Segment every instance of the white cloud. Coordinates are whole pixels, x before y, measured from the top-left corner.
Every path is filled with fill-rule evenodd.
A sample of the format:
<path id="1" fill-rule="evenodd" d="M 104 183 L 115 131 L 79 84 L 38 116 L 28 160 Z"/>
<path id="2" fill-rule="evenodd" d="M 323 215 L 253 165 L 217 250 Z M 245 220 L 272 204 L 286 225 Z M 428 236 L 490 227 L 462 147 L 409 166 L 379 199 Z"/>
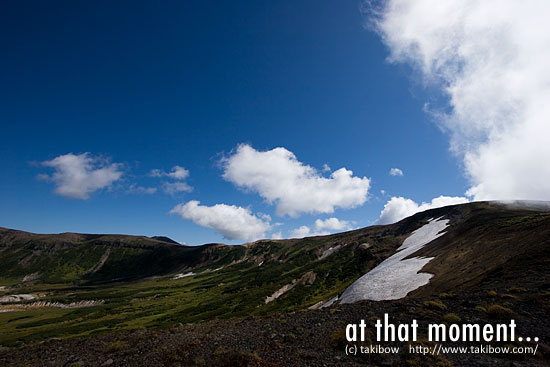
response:
<path id="1" fill-rule="evenodd" d="M 322 170 L 324 171 L 322 172 L 330 172 L 331 170 L 331 169 L 329 165 L 325 163 L 323 166 Z"/>
<path id="2" fill-rule="evenodd" d="M 147 187 L 139 186 L 135 184 L 131 184 L 126 191 L 127 193 L 132 194 L 153 194 L 157 192 L 157 188 L 153 187 Z"/>
<path id="3" fill-rule="evenodd" d="M 283 238 L 282 231 L 277 231 L 279 232 L 276 232 L 271 235 L 271 239 L 281 239 Z"/>
<path id="4" fill-rule="evenodd" d="M 189 192 L 193 191 L 193 188 L 186 183 L 184 182 L 164 182 L 162 186 L 164 192 L 169 193 L 167 194 L 173 195 L 179 192 Z"/>
<path id="5" fill-rule="evenodd" d="M 184 204 L 179 204 L 172 209 L 170 213 L 179 215 L 184 219 L 190 220 L 201 226 L 214 229 L 226 238 L 231 240 L 238 239 L 249 241 L 265 238 L 265 232 L 271 229 L 270 223 L 253 215 L 249 209 L 233 205 L 219 204 L 212 206 L 201 206 L 199 201 L 192 200 Z"/>
<path id="6" fill-rule="evenodd" d="M 343 231 L 351 229 L 353 227 L 349 221 L 340 220 L 334 217 L 323 220 L 317 219 L 314 224 L 314 231 L 308 226 L 304 225 L 291 231 L 291 238 L 301 238 L 309 236 L 319 236 L 328 235 L 337 231 Z"/>
<path id="7" fill-rule="evenodd" d="M 392 61 L 411 63 L 424 77 L 426 82 L 436 84 L 448 98 L 450 109 L 431 110 L 451 137 L 451 149 L 463 159 L 466 176 L 472 185 L 467 193 L 477 200 L 494 199 L 550 199 L 550 165 L 543 160 L 550 156 L 550 123 L 550 74 L 547 69 L 550 64 L 550 23 L 547 18 L 550 13 L 550 2 L 546 0 L 524 2 L 512 0 L 390 0 L 373 12 L 372 24 L 390 49 Z"/>
<path id="8" fill-rule="evenodd" d="M 154 177 L 162 177 L 167 175 L 167 173 L 159 169 L 154 169 L 150 171 L 149 176 Z"/>
<path id="9" fill-rule="evenodd" d="M 189 171 L 186 169 L 180 166 L 175 165 L 172 169 L 172 171 L 168 172 L 158 169 L 152 169 L 149 175 L 153 177 L 169 177 L 176 180 L 182 180 L 186 179 L 189 175 Z"/>
<path id="10" fill-rule="evenodd" d="M 54 192 L 65 197 L 75 199 L 88 199 L 93 192 L 108 187 L 114 182 L 120 179 L 123 174 L 121 170 L 122 165 L 117 163 L 110 163 L 104 159 L 92 156 L 88 153 L 84 153 L 77 155 L 71 153 L 59 156 L 49 161 L 42 162 L 43 166 L 54 168 L 54 173 L 50 175 L 43 174 L 38 177 L 54 182 L 56 186 Z"/>
<path id="11" fill-rule="evenodd" d="M 291 231 L 291 238 L 303 238 L 310 235 L 311 233 L 311 229 L 307 226 L 304 225 Z"/>
<path id="12" fill-rule="evenodd" d="M 318 219 L 315 222 L 315 227 L 317 231 L 321 230 L 338 231 L 346 230 L 352 227 L 350 222 L 333 217 L 324 220 Z"/>
<path id="13" fill-rule="evenodd" d="M 284 148 L 277 148 L 267 151 L 258 151 L 248 145 L 244 144 L 238 146 L 236 152 L 222 161 L 224 168 L 223 178 L 236 185 L 256 192 L 271 204 L 276 204 L 277 215 L 288 215 L 295 217 L 304 212 L 309 213 L 332 213 L 337 208 L 352 208 L 363 204 L 367 199 L 367 195 L 371 180 L 365 177 L 361 178 L 352 176 L 353 172 L 344 168 L 332 172 L 329 178 L 323 177 L 316 169 L 297 160 L 293 153 Z"/>
<path id="14" fill-rule="evenodd" d="M 186 179 L 189 175 L 189 171 L 181 166 L 175 165 L 170 172 L 166 172 L 162 170 L 158 169 L 154 169 L 150 171 L 149 175 L 152 177 L 167 177 L 176 181 L 174 182 L 164 182 L 162 185 L 162 190 L 166 193 L 172 195 L 181 192 L 189 192 L 193 191 L 193 187 L 182 181 Z"/>
<path id="15" fill-rule="evenodd" d="M 391 224 L 419 212 L 434 208 L 457 204 L 466 203 L 470 201 L 464 197 L 458 197 L 440 196 L 435 198 L 429 203 L 418 204 L 410 199 L 402 197 L 392 197 L 385 205 L 376 224 Z"/>
<path id="16" fill-rule="evenodd" d="M 389 172 L 390 175 L 393 176 L 403 176 L 403 171 L 401 169 L 397 168 L 391 168 Z"/>

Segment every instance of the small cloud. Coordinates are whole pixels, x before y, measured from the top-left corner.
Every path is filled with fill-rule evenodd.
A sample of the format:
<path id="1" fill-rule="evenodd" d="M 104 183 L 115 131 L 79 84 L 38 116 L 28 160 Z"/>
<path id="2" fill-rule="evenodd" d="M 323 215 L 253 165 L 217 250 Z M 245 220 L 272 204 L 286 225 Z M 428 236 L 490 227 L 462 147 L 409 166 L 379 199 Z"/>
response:
<path id="1" fill-rule="evenodd" d="M 329 165 L 325 163 L 323 166 L 322 170 L 324 171 L 322 172 L 330 172 L 331 170 L 331 169 Z"/>
<path id="2" fill-rule="evenodd" d="M 304 225 L 291 231 L 291 237 L 294 238 L 302 238 L 307 236 L 310 235 L 311 231 L 311 229 L 307 226 Z"/>
<path id="3" fill-rule="evenodd" d="M 164 182 L 162 185 L 162 190 L 166 193 L 170 195 L 174 195 L 180 192 L 189 192 L 193 191 L 193 187 L 182 181 L 189 177 L 189 170 L 177 165 L 171 168 L 173 169 L 169 172 L 158 169 L 154 169 L 150 171 L 149 176 L 154 177 L 164 177 L 171 178 L 177 182 Z"/>
<path id="4" fill-rule="evenodd" d="M 200 205 L 199 201 L 193 200 L 184 204 L 180 204 L 174 207 L 170 213 L 179 215 L 184 219 L 190 220 L 201 226 L 211 228 L 215 230 L 229 240 L 238 239 L 249 241 L 265 238 L 265 233 L 272 228 L 269 222 L 262 219 L 251 213 L 250 209 L 233 205 L 219 204 L 212 206 L 208 206 Z"/>
<path id="5" fill-rule="evenodd" d="M 387 194 L 386 193 L 386 192 L 383 188 L 381 191 L 380 189 L 380 193 L 383 195 Z"/>
<path id="6" fill-rule="evenodd" d="M 175 195 L 176 193 L 183 192 L 192 192 L 193 188 L 186 183 L 184 182 L 167 182 L 163 183 L 162 188 L 164 192 L 170 195 Z"/>
<path id="7" fill-rule="evenodd" d="M 153 194 L 157 192 L 157 188 L 155 187 L 147 187 L 139 186 L 135 184 L 131 184 L 126 191 L 129 194 Z"/>
<path id="8" fill-rule="evenodd" d="M 351 228 L 352 227 L 350 222 L 344 220 L 340 220 L 337 218 L 334 217 L 323 220 L 319 219 L 318 218 L 315 222 L 315 227 L 317 231 L 325 230 L 336 231 L 346 230 Z"/>
<path id="9" fill-rule="evenodd" d="M 186 169 L 180 166 L 175 165 L 172 169 L 172 171 L 168 172 L 158 169 L 154 169 L 150 171 L 149 175 L 152 177 L 169 177 L 175 180 L 185 180 L 189 175 L 189 171 Z"/>
<path id="10" fill-rule="evenodd" d="M 174 166 L 172 170 L 172 172 L 168 173 L 168 176 L 174 179 L 178 180 L 182 180 L 186 179 L 189 175 L 189 171 L 182 167 L 178 166 Z"/>
<path id="11" fill-rule="evenodd" d="M 317 219 L 314 224 L 314 231 L 308 226 L 304 225 L 291 231 L 291 238 L 301 238 L 309 236 L 319 236 L 328 235 L 333 233 L 337 231 L 343 231 L 347 230 L 352 229 L 352 223 L 348 221 L 342 220 L 337 219 L 339 218 L 332 217 L 324 220 Z"/>
<path id="12" fill-rule="evenodd" d="M 390 175 L 393 176 L 403 176 L 403 171 L 401 169 L 397 168 L 391 168 L 389 172 Z"/>
<path id="13" fill-rule="evenodd" d="M 280 232 L 276 232 L 271 235 L 271 239 L 281 239 L 283 238 L 282 231 L 278 231 Z"/>
<path id="14" fill-rule="evenodd" d="M 49 167 L 54 169 L 54 173 L 50 175 L 44 174 L 37 175 L 39 179 L 54 182 L 56 186 L 54 192 L 59 195 L 73 199 L 88 199 L 93 192 L 97 191 L 110 186 L 122 177 L 122 164 L 108 162 L 105 158 L 91 156 L 90 153 L 84 153 L 77 155 L 69 153 L 57 157 L 51 160 L 42 162 L 42 166 Z"/>

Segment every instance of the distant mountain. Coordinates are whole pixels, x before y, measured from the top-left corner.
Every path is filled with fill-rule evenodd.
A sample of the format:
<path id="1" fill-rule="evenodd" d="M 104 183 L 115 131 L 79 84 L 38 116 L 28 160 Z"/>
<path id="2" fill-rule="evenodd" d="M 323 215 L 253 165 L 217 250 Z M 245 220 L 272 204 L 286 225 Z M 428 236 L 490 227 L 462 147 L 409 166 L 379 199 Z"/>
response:
<path id="1" fill-rule="evenodd" d="M 175 241 L 168 237 L 164 236 L 154 236 L 150 238 L 159 241 L 165 242 L 173 244 L 179 244 L 179 243 Z"/>
<path id="2" fill-rule="evenodd" d="M 423 295 L 460 289 L 468 289 L 483 283 L 525 277 L 524 270 L 527 265 L 531 271 L 544 269 L 550 256 L 550 217 L 549 206 L 539 202 L 509 203 L 478 202 L 439 208 L 418 213 L 395 224 L 369 227 L 332 235 L 286 240 L 262 240 L 238 246 L 211 244 L 199 246 L 183 246 L 166 237 L 159 236 L 151 238 L 140 236 L 68 233 L 45 235 L 0 228 L 0 277 L 35 279 L 49 283 L 75 282 L 80 283 L 134 280 L 142 278 L 225 267 L 225 271 L 233 269 L 260 279 L 252 286 L 273 292 L 310 272 L 315 274 L 316 279 L 297 304 L 309 305 L 307 299 L 320 301 L 341 293 L 349 284 L 392 255 L 409 235 L 432 219 L 439 218 L 447 220 L 444 234 L 409 256 L 434 258 L 423 266 L 422 272 L 433 274 L 428 284 L 412 291 L 410 295 Z M 234 290 L 249 289 L 251 285 L 239 287 L 240 281 L 230 287 Z"/>
<path id="3" fill-rule="evenodd" d="M 3 265 L 0 269 L 0 277 L 18 278 L 22 281 L 36 280 L 47 283 L 72 283 L 124 281 L 162 275 L 185 270 L 207 264 L 224 264 L 234 260 L 234 252 L 229 246 L 207 245 L 193 247 L 180 245 L 166 237 L 149 238 L 142 236 L 64 233 L 60 234 L 34 234 L 0 227 L 0 261 Z"/>

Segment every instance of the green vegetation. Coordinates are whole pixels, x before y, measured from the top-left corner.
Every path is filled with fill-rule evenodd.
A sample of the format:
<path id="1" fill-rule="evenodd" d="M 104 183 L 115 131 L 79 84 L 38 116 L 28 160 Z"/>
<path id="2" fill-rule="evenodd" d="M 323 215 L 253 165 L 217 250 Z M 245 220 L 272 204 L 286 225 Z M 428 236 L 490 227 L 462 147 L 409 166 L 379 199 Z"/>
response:
<path id="1" fill-rule="evenodd" d="M 445 323 L 446 322 L 449 324 L 456 324 L 461 322 L 461 318 L 457 315 L 453 313 L 449 313 L 444 316 Z"/>
<path id="2" fill-rule="evenodd" d="M 111 353 L 120 351 L 127 347 L 127 343 L 122 341 L 114 341 L 116 342 L 112 342 L 107 348 L 107 352 Z"/>
<path id="3" fill-rule="evenodd" d="M 475 306 L 475 310 L 479 312 L 487 312 L 486 308 L 480 305 L 476 305 L 478 306 Z"/>
<path id="4" fill-rule="evenodd" d="M 510 317 L 513 315 L 513 311 L 510 309 L 506 307 L 496 304 L 492 304 L 487 308 L 487 312 L 489 316 L 494 318 L 501 319 Z"/>
<path id="5" fill-rule="evenodd" d="M 55 337 L 62 338 L 138 328 L 168 328 L 180 323 L 201 322 L 216 318 L 267 314 L 275 312 L 301 310 L 342 292 L 356 279 L 382 260 L 384 255 L 398 246 L 398 241 L 385 239 L 377 244 L 366 230 L 359 230 L 347 238 L 351 243 L 342 243 L 342 235 L 287 241 L 263 241 L 251 247 L 212 245 L 191 248 L 146 241 L 142 247 L 127 249 L 128 243 L 119 242 L 111 247 L 108 259 L 95 274 L 83 276 L 81 270 L 93 268 L 107 252 L 102 245 L 90 262 L 83 266 L 76 249 L 58 249 L 63 260 L 50 267 L 51 271 L 37 281 L 22 284 L 16 293 L 43 293 L 41 300 L 66 304 L 90 300 L 103 300 L 104 304 L 91 307 L 69 309 L 49 308 L 28 309 L 24 311 L 0 313 L 0 345 L 10 346 L 35 342 Z M 174 280 L 174 273 L 137 281 L 105 282 L 106 279 L 119 278 L 121 273 L 131 280 L 141 267 L 146 274 L 167 273 L 167 269 L 179 268 L 185 274 L 191 268 L 195 275 Z M 285 285 L 291 283 L 310 271 L 315 274 L 315 282 L 297 285 L 274 301 L 266 304 L 264 300 Z M 335 246 L 335 242 L 343 245 L 340 250 L 322 260 L 318 260 L 325 248 Z M 32 267 L 21 270 L 19 265 L 12 268 L 14 273 L 23 274 L 37 270 Z M 359 244 L 368 241 L 376 244 L 370 249 L 358 249 Z M 168 264 L 166 270 L 146 270 L 160 264 Z M 4 283 L 14 285 L 13 278 L 3 278 Z M 381 251 L 379 256 L 372 255 L 371 249 Z M 52 278 L 59 282 L 51 283 Z"/>
<path id="6" fill-rule="evenodd" d="M 424 306 L 429 309 L 439 310 L 443 311 L 446 310 L 447 307 L 442 302 L 438 301 L 426 301 L 425 303 L 424 301 Z"/>

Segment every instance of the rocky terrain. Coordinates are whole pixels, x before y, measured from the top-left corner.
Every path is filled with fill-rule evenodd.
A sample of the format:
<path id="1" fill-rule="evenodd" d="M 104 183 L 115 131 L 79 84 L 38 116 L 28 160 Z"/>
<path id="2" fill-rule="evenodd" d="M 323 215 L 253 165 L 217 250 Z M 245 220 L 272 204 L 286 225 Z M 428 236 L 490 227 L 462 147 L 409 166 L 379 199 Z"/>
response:
<path id="1" fill-rule="evenodd" d="M 243 317 L 224 320 L 218 319 L 196 324 L 180 324 L 164 330 L 141 329 L 66 340 L 57 338 L 18 349 L 7 349 L 0 352 L 0 364 L 7 366 L 239 366 L 357 366 L 365 365 L 402 366 L 550 366 L 550 325 L 548 318 L 550 296 L 530 291 L 521 291 L 515 294 L 494 292 L 489 294 L 442 295 L 432 299 L 407 299 L 396 301 L 371 302 L 367 301 L 320 310 L 273 314 L 261 317 Z M 518 325 L 518 335 L 537 335 L 540 339 L 537 355 L 523 354 L 448 354 L 436 356 L 408 353 L 409 343 L 376 343 L 374 323 L 386 313 L 390 314 L 394 323 L 410 323 L 414 318 L 419 321 L 421 331 L 429 323 L 445 322 L 449 315 L 459 315 L 460 322 L 479 323 L 491 323 L 506 322 L 512 316 Z M 345 352 L 345 326 L 349 323 L 356 323 L 364 318 L 369 326 L 368 341 L 364 345 L 400 346 L 401 350 L 399 354 L 365 354 L 358 356 L 348 356 Z M 502 314 L 492 313 L 490 306 L 496 304 L 505 305 L 507 310 Z M 410 345 L 432 346 L 424 334 L 419 334 L 419 341 Z M 535 346 L 535 343 L 495 343 L 492 345 Z M 447 345 L 464 345 L 449 342 Z"/>

